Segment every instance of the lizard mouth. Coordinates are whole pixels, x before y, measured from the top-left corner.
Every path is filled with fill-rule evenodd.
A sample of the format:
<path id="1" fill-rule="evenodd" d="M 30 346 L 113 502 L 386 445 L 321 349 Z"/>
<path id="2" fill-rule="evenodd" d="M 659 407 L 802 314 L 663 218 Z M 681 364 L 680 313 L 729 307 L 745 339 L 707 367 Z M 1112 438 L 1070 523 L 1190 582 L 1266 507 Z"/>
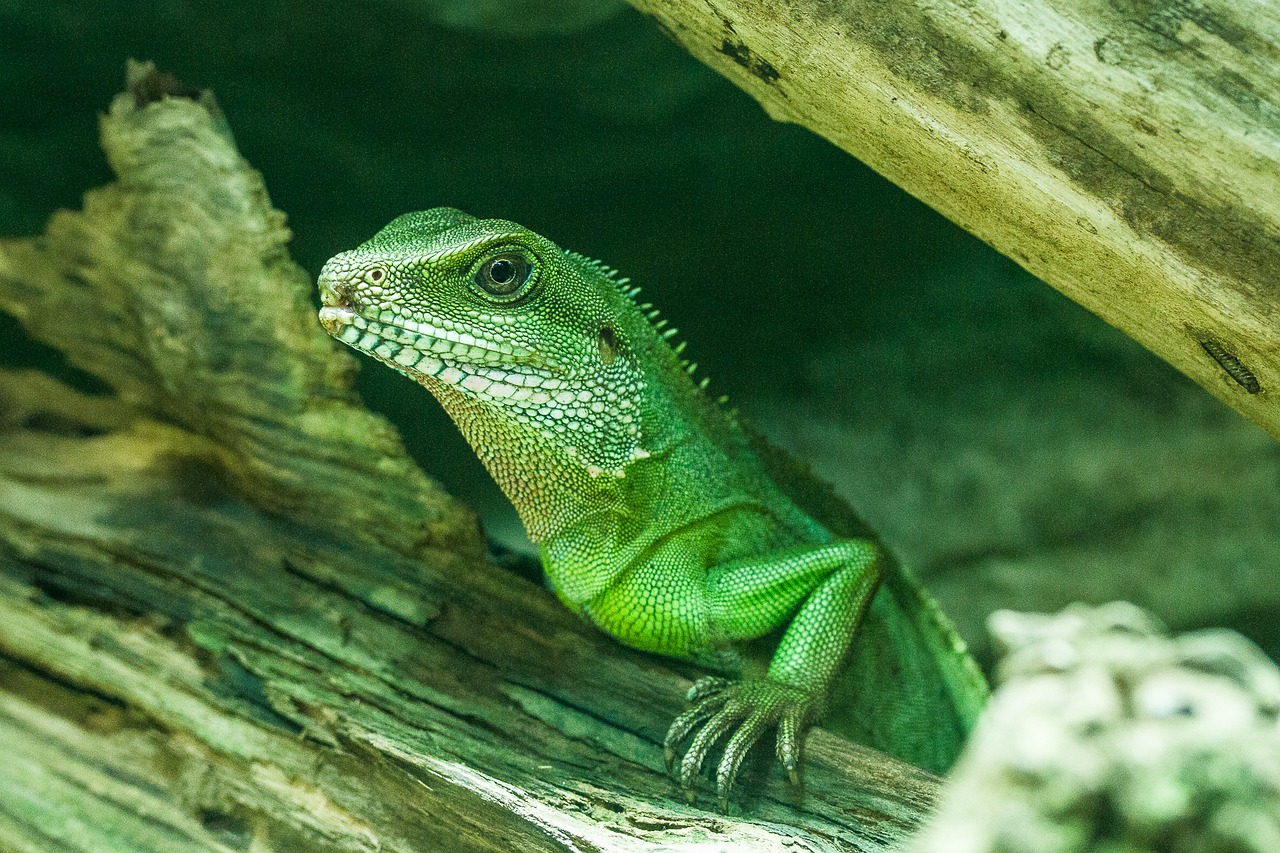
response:
<path id="1" fill-rule="evenodd" d="M 333 337 L 359 351 L 363 352 L 412 377 L 438 378 L 449 384 L 459 384 L 470 375 L 490 375 L 505 382 L 550 391 L 560 387 L 563 381 L 551 373 L 533 352 L 502 341 L 489 341 L 429 323 L 397 317 L 398 322 L 385 322 L 369 319 L 347 304 L 326 304 L 319 311 L 320 322 Z"/>
<path id="2" fill-rule="evenodd" d="M 318 282 L 322 305 L 318 315 L 321 325 L 331 335 L 341 339 L 344 330 L 355 326 L 355 322 L 359 315 L 360 304 L 353 298 L 350 286 L 323 273 Z M 347 344 L 353 342 L 344 340 Z"/>
<path id="3" fill-rule="evenodd" d="M 406 348 L 444 360 L 491 365 L 532 362 L 532 352 L 501 342 L 490 342 L 466 333 L 449 330 L 430 323 L 397 318 L 400 322 L 384 322 L 368 319 L 350 307 L 335 305 L 322 307 L 319 314 L 321 323 L 334 337 L 363 351 L 392 358 L 386 351 Z"/>
<path id="4" fill-rule="evenodd" d="M 510 388 L 512 398 L 546 398 L 562 385 L 563 380 L 554 375 L 542 358 L 527 348 L 497 337 L 478 337 L 469 330 L 465 331 L 448 321 L 427 316 L 407 317 L 401 311 L 383 310 L 360 300 L 358 290 L 344 279 L 323 274 L 318 282 L 322 304 L 318 315 L 320 323 L 331 336 L 359 351 L 371 356 L 418 381 L 435 380 L 477 391 L 489 388 Z"/>
<path id="5" fill-rule="evenodd" d="M 321 322 L 336 339 L 375 358 L 411 378 L 429 385 L 432 381 L 462 388 L 477 394 L 488 391 L 492 397 L 508 397 L 517 402 L 526 401 L 530 405 L 546 405 L 563 384 L 561 379 L 536 366 L 530 354 L 523 356 L 524 364 L 518 369 L 513 369 L 513 363 L 520 360 L 492 346 L 423 333 L 421 323 L 416 330 L 366 319 L 351 309 L 341 306 L 325 306 L 320 313 Z"/>
<path id="6" fill-rule="evenodd" d="M 337 337 L 344 327 L 353 325 L 353 318 L 357 316 L 352 309 L 344 305 L 332 305 L 326 304 L 319 310 L 319 319 L 322 325 L 329 334 Z"/>

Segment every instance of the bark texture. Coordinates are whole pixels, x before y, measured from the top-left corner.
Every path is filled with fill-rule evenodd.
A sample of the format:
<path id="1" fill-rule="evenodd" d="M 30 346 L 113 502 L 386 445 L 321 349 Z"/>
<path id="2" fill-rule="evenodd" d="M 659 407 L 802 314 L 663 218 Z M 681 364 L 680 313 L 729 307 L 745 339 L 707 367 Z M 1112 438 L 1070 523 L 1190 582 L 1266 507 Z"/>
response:
<path id="1" fill-rule="evenodd" d="M 1280 8 L 1267 0 L 971 0 L 959 3 L 802 0 L 630 0 L 694 54 L 752 94 L 775 119 L 802 124 L 838 145 L 1161 356 L 1272 435 L 1280 438 Z"/>
<path id="2" fill-rule="evenodd" d="M 662 771 L 661 740 L 689 682 L 667 662 L 622 648 L 585 627 L 541 589 L 489 561 L 473 516 L 420 474 L 387 424 L 362 408 L 350 387 L 355 363 L 315 321 L 310 279 L 288 258 L 283 216 L 272 208 L 259 176 L 240 158 L 212 99 L 139 65 L 102 122 L 102 142 L 119 180 L 87 194 L 83 212 L 59 212 L 41 239 L 0 243 L 0 306 L 67 357 L 66 376 L 0 370 L 0 797 L 0 848 L 19 851 L 762 850 L 880 850 L 906 835 L 934 799 L 934 777 L 819 731 L 808 742 L 807 791 L 797 797 L 763 749 L 742 783 L 746 815 L 724 816 L 684 804 Z"/>

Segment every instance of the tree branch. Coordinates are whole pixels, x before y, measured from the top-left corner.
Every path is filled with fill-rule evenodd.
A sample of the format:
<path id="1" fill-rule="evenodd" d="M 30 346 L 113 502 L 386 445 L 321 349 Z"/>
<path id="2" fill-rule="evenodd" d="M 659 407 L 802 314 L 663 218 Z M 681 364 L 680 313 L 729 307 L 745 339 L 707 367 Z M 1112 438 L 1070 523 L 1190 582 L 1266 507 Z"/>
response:
<path id="1" fill-rule="evenodd" d="M 1280 437 L 1280 129 L 1280 9 L 1264 0 L 1204 0 L 1196 3 L 994 0 L 954 3 L 796 0 L 782 4 L 755 0 L 629 0 L 698 57 L 754 96 L 775 119 L 800 123 L 836 144 L 1145 345 L 1274 436 Z"/>

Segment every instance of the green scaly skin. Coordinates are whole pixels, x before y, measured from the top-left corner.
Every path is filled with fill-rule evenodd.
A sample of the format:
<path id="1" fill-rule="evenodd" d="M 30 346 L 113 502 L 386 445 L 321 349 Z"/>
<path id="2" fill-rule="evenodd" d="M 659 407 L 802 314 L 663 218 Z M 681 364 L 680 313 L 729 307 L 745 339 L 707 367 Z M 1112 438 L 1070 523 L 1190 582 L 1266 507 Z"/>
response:
<path id="1" fill-rule="evenodd" d="M 770 727 L 777 727 L 776 756 L 797 782 L 804 733 L 831 704 L 827 725 L 932 770 L 949 767 L 986 696 L 986 686 L 958 639 L 922 591 L 854 521 L 807 474 L 753 437 L 696 383 L 661 321 L 613 271 L 508 221 L 477 219 L 457 210 L 441 208 L 399 217 L 363 246 L 330 259 L 320 276 L 321 321 L 331 335 L 423 384 L 441 402 L 517 509 L 531 539 L 539 545 L 549 584 L 565 604 L 628 646 L 707 665 L 738 677 L 703 677 L 690 691 L 691 708 L 674 721 L 664 743 L 670 768 L 683 741 L 692 739 L 680 762 L 678 778 L 690 801 L 703 762 L 719 741 L 726 740 L 715 778 L 722 810 L 745 754 Z M 759 661 L 760 637 L 773 654 Z M 852 656 L 851 678 L 838 678 Z"/>

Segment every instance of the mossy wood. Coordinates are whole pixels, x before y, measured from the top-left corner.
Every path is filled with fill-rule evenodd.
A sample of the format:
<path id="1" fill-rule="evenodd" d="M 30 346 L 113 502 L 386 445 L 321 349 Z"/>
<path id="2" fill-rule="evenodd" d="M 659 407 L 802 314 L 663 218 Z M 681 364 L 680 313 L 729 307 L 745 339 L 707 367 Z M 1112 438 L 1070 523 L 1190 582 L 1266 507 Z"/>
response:
<path id="1" fill-rule="evenodd" d="M 629 0 L 693 53 L 753 95 L 775 119 L 802 124 L 836 144 L 1142 343 L 1274 436 L 1280 438 L 1280 6 L 1268 0 L 1062 0 L 981 0 L 941 3 L 804 0 L 782 3 L 747 0 Z"/>
<path id="2" fill-rule="evenodd" d="M 473 516 L 419 473 L 386 423 L 362 408 L 351 388 L 355 361 L 315 321 L 311 280 L 288 258 L 283 217 L 272 209 L 259 176 L 240 159 L 213 102 L 144 67 L 134 67 L 129 87 L 102 120 L 102 139 L 118 181 L 87 194 L 83 212 L 59 212 L 39 239 L 0 243 L 0 306 L 110 390 L 88 394 L 44 373 L 0 370 L 0 847 L 21 851 L 507 850 L 622 849 L 879 850 L 905 835 L 932 802 L 937 780 L 927 774 L 819 731 L 810 738 L 805 796 L 791 791 L 764 750 L 745 779 L 747 816 L 721 816 L 683 803 L 662 771 L 661 739 L 689 683 L 666 662 L 625 649 L 581 624 L 543 589 L 489 562 Z"/>

